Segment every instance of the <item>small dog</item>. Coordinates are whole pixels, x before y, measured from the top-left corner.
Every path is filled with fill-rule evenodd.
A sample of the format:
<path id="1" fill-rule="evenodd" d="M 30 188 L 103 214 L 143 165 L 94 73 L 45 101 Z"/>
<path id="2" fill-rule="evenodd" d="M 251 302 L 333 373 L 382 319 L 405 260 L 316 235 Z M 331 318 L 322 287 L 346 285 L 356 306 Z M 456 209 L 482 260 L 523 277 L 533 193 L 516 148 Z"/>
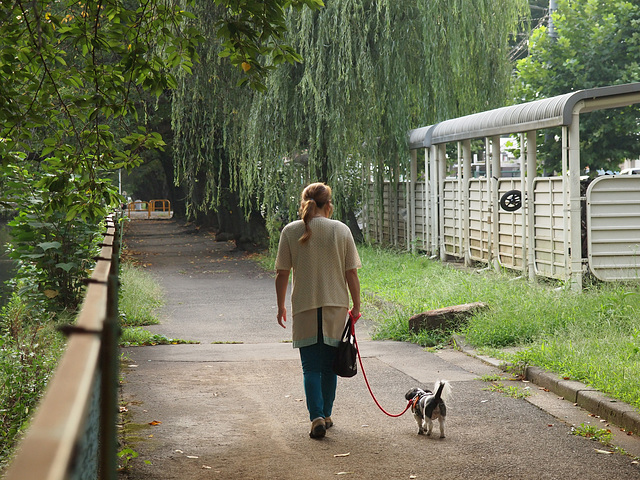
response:
<path id="1" fill-rule="evenodd" d="M 425 432 L 425 423 L 426 425 L 426 436 L 431 435 L 433 427 L 432 420 L 439 419 L 440 438 L 445 438 L 445 428 L 446 408 L 445 401 L 449 396 L 451 389 L 449 382 L 442 380 L 435 383 L 434 388 L 435 394 L 429 390 L 423 390 L 419 388 L 414 388 L 408 391 L 405 396 L 405 399 L 412 402 L 411 410 L 419 427 L 418 434 L 423 435 Z"/>

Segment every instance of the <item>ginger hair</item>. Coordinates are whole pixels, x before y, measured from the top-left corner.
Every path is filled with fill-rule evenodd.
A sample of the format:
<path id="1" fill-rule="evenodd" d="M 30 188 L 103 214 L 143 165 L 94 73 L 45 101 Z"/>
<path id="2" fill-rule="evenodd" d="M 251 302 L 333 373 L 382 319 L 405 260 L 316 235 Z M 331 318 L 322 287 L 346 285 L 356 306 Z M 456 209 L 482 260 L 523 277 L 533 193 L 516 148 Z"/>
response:
<path id="1" fill-rule="evenodd" d="M 305 233 L 299 238 L 300 243 L 304 243 L 308 241 L 311 236 L 311 230 L 309 224 L 312 219 L 327 205 L 329 205 L 329 217 L 334 209 L 331 203 L 331 188 L 323 183 L 318 182 L 309 185 L 302 191 L 299 214 L 305 225 Z"/>

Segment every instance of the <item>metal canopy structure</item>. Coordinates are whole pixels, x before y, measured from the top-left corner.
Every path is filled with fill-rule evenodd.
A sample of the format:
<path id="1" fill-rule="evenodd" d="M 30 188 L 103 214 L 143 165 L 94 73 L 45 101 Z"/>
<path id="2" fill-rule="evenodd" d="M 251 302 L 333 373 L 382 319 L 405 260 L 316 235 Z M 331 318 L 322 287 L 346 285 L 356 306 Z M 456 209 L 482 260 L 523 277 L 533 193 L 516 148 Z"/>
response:
<path id="1" fill-rule="evenodd" d="M 521 244 L 510 246 L 521 251 L 522 269 L 533 279 L 539 272 L 536 248 L 542 243 L 539 222 L 543 220 L 539 213 L 543 200 L 537 186 L 545 184 L 536 178 L 537 163 L 536 130 L 562 126 L 562 173 L 556 176 L 549 194 L 557 200 L 550 200 L 553 212 L 547 221 L 555 224 L 550 233 L 551 255 L 559 260 L 554 264 L 554 277 L 570 281 L 573 289 L 580 290 L 587 260 L 582 256 L 581 219 L 581 203 L 584 199 L 581 193 L 580 176 L 580 114 L 602 109 L 618 108 L 640 103 L 640 82 L 575 91 L 554 97 L 482 112 L 410 130 L 408 141 L 411 152 L 410 181 L 407 185 L 406 208 L 409 217 L 406 226 L 407 244 L 416 245 L 418 227 L 422 230 L 424 249 L 444 259 L 452 253 L 447 248 L 454 236 L 459 244 L 456 249 L 468 265 L 473 256 L 471 244 L 476 240 L 475 232 L 480 231 L 488 245 L 487 262 L 496 268 L 500 266 L 504 233 L 499 225 L 504 214 L 500 207 L 501 185 L 507 183 L 501 177 L 500 136 L 519 134 L 521 147 L 519 188 L 514 186 L 522 195 L 522 217 L 517 226 Z M 486 167 L 482 193 L 475 192 L 470 182 L 473 177 L 471 166 L 471 143 L 472 139 L 484 139 Z M 425 183 L 422 206 L 416 204 L 417 152 L 424 148 L 424 167 Z M 458 170 L 455 178 L 447 178 L 446 166 L 447 162 L 446 144 L 450 142 L 458 142 Z M 483 207 L 477 212 L 470 208 L 479 196 Z M 420 210 L 424 225 L 417 223 Z M 640 265 L 632 271 L 640 276 Z M 457 205 L 453 211 L 446 202 Z"/>
<path id="2" fill-rule="evenodd" d="M 410 149 L 427 148 L 433 145 L 464 140 L 510 134 L 561 126 L 568 126 L 572 124 L 573 111 L 578 102 L 585 101 L 579 113 L 586 113 L 594 110 L 627 106 L 638 102 L 640 97 L 640 83 L 633 83 L 577 91 L 550 98 L 496 109 L 460 117 L 410 131 L 409 138 Z"/>

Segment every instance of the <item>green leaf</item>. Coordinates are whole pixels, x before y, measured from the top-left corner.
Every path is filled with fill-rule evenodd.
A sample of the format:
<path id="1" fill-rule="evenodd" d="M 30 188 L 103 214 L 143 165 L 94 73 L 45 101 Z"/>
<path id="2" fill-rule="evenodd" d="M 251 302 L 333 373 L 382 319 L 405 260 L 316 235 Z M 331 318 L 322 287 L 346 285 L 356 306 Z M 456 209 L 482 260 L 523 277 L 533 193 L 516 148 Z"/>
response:
<path id="1" fill-rule="evenodd" d="M 78 264 L 74 262 L 70 262 L 66 263 L 58 263 L 54 266 L 61 269 L 68 273 L 73 269 L 78 267 Z"/>
<path id="2" fill-rule="evenodd" d="M 43 242 L 38 244 L 39 247 L 45 252 L 50 249 L 58 249 L 61 247 L 61 243 L 56 241 L 52 242 Z"/>

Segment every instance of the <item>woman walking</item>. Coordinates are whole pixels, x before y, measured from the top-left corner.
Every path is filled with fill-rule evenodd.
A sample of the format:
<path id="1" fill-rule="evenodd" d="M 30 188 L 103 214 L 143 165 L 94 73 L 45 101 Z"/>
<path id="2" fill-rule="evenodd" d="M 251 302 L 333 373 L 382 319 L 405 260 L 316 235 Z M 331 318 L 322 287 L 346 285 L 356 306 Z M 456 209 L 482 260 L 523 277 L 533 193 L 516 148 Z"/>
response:
<path id="1" fill-rule="evenodd" d="M 292 325 L 293 348 L 299 348 L 302 365 L 306 400 L 311 423 L 310 438 L 322 438 L 333 423 L 331 416 L 338 378 L 331 368 L 348 314 L 356 321 L 360 316 L 360 286 L 357 270 L 362 265 L 351 232 L 345 224 L 330 218 L 334 209 L 331 203 L 331 188 L 323 183 L 314 183 L 307 186 L 302 193 L 299 214 L 301 219 L 288 224 L 281 233 L 275 267 L 278 273 L 275 281 L 278 308 L 277 322 L 286 329 L 287 314 L 285 302 L 289 273 L 293 268 L 291 300 L 293 320 Z M 349 293 L 353 304 L 349 312 Z"/>

